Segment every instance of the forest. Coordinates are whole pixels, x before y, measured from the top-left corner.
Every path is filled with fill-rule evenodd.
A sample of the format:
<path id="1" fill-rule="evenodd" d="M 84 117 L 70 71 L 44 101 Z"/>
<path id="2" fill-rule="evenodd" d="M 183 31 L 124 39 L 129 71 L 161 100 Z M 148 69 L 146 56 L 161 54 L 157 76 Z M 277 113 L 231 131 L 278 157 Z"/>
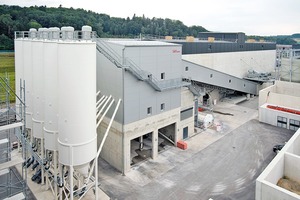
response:
<path id="1" fill-rule="evenodd" d="M 197 36 L 198 32 L 205 32 L 207 30 L 201 26 L 194 26 L 188 27 L 178 20 L 155 18 L 150 19 L 144 16 L 137 16 L 134 14 L 131 19 L 130 17 L 124 18 L 111 17 L 106 14 L 100 14 L 82 9 L 65 8 L 61 6 L 57 8 L 42 6 L 21 7 L 17 6 L 0 5 L 0 50 L 6 50 L 13 49 L 13 43 L 14 31 L 26 31 L 30 28 L 51 27 L 73 26 L 76 30 L 80 30 L 83 25 L 88 25 L 92 27 L 100 37 L 134 37 L 140 34 L 146 34 L 160 36 L 172 35 L 174 37 Z"/>
<path id="2" fill-rule="evenodd" d="M 125 18 L 112 17 L 106 14 L 101 14 L 82 9 L 66 8 L 60 6 L 56 8 L 43 6 L 20 7 L 16 6 L 0 5 L 0 50 L 13 50 L 14 46 L 13 40 L 15 31 L 27 31 L 31 28 L 52 27 L 73 26 L 76 30 L 80 30 L 83 25 L 89 25 L 97 32 L 98 36 L 106 38 L 109 37 L 126 37 L 132 38 L 138 36 L 139 34 L 157 36 L 165 36 L 169 35 L 175 37 L 181 37 L 192 36 L 197 37 L 198 32 L 204 32 L 209 31 L 201 26 L 187 26 L 178 20 L 157 18 L 150 19 L 145 16 L 137 16 L 134 14 L 130 19 L 129 17 Z M 296 42 L 293 38 L 299 36 L 300 34 L 296 34 L 289 36 L 270 36 L 266 37 L 258 36 L 249 36 L 246 38 L 259 40 L 262 39 L 279 44 L 295 44 Z"/>

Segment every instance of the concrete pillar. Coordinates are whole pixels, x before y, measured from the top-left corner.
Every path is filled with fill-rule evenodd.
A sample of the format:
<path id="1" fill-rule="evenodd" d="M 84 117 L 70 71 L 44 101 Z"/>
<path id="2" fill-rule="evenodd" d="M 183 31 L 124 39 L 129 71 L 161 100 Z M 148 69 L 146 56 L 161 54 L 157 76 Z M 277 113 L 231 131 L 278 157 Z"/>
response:
<path id="1" fill-rule="evenodd" d="M 155 160 L 157 158 L 158 154 L 158 130 L 156 130 L 152 132 L 152 159 Z"/>
<path id="2" fill-rule="evenodd" d="M 177 142 L 179 137 L 180 132 L 181 134 L 178 123 L 175 123 L 174 138 L 175 146 L 177 146 Z"/>
<path id="3" fill-rule="evenodd" d="M 130 166 L 131 161 L 130 158 L 130 150 L 131 146 L 130 143 L 130 139 L 126 138 L 124 140 L 124 147 L 123 145 L 124 150 L 123 148 L 124 153 L 123 166 L 123 170 L 124 174 L 129 171 L 131 167 Z"/>
<path id="4" fill-rule="evenodd" d="M 250 100 L 251 96 L 252 95 L 248 94 L 246 96 L 247 100 Z"/>

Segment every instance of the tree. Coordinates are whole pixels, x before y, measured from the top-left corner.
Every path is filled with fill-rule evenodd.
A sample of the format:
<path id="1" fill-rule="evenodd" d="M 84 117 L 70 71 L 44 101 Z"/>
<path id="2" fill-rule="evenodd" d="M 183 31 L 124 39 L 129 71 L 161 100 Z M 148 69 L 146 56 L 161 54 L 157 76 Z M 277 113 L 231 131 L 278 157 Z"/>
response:
<path id="1" fill-rule="evenodd" d="M 76 30 L 80 30 L 83 25 L 90 25 L 97 33 L 100 37 L 135 37 L 141 33 L 146 34 L 158 35 L 163 36 L 168 35 L 172 35 L 176 37 L 184 37 L 187 35 L 193 35 L 195 36 L 200 32 L 207 30 L 200 26 L 188 27 L 178 20 L 165 19 L 159 18 L 148 18 L 143 15 L 140 17 L 135 14 L 131 17 L 123 18 L 111 17 L 106 14 L 99 14 L 91 11 L 87 11 L 83 9 L 65 8 L 61 5 L 57 8 L 42 6 L 21 7 L 17 6 L 0 5 L 0 33 L 2 41 L 1 45 L 6 45 L 8 50 L 13 45 L 14 31 L 27 31 L 31 28 L 52 27 L 73 26 Z"/>
<path id="2" fill-rule="evenodd" d="M 30 22 L 26 25 L 30 28 L 36 28 L 37 29 L 42 27 L 41 23 L 40 25 L 36 20 L 30 20 Z"/>
<path id="3" fill-rule="evenodd" d="M 1 34 L 0 37 L 0 50 L 13 50 L 14 46 L 13 41 L 12 39 L 3 34 Z"/>

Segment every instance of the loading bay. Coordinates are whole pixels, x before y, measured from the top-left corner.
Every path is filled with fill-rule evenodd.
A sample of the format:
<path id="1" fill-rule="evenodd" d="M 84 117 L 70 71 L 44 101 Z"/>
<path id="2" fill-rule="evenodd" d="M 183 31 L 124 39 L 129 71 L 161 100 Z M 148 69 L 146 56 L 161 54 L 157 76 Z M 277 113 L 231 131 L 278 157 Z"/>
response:
<path id="1" fill-rule="evenodd" d="M 213 109 L 223 113 L 232 113 L 233 115 L 224 115 L 215 113 L 214 117 L 222 123 L 222 131 L 218 132 L 216 130 L 208 129 L 187 140 L 188 146 L 188 150 L 182 150 L 175 147 L 171 147 L 159 154 L 158 159 L 154 160 L 150 159 L 133 166 L 131 171 L 124 176 L 120 172 L 113 169 L 106 162 L 101 159 L 99 161 L 99 174 L 100 188 L 112 199 L 153 199 L 157 200 L 162 199 L 191 199 L 236 200 L 240 199 L 247 200 L 251 200 L 255 199 L 255 180 L 264 169 L 276 155 L 272 150 L 272 147 L 277 144 L 283 144 L 293 135 L 294 131 L 268 125 L 258 122 L 257 98 L 254 98 L 238 105 L 222 102 L 215 106 Z"/>

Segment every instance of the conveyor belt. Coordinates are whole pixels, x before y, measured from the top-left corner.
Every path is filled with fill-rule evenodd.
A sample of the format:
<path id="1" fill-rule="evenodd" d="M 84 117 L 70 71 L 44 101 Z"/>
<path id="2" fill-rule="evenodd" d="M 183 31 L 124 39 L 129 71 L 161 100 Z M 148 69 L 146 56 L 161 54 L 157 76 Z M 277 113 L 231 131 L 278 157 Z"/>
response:
<path id="1" fill-rule="evenodd" d="M 258 93 L 258 84 L 254 82 L 240 78 L 209 68 L 183 59 L 183 65 L 189 69 L 184 73 L 184 77 L 186 78 L 194 81 L 216 86 L 246 93 L 251 94 L 257 95 Z"/>

